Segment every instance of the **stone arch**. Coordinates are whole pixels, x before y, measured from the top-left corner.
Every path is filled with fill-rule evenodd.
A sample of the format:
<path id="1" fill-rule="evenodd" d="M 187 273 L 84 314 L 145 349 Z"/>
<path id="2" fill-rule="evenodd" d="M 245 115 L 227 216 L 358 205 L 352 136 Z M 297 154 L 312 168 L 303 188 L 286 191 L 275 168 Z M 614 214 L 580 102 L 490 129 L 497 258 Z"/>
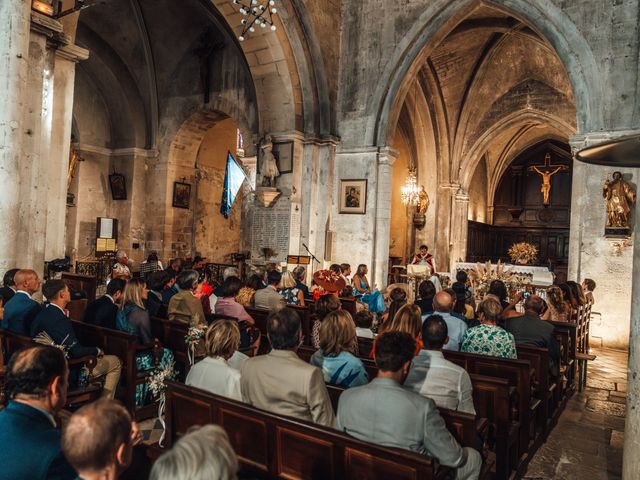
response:
<path id="1" fill-rule="evenodd" d="M 301 0 L 293 0 L 281 4 L 275 19 L 278 28 L 275 33 L 268 31 L 257 31 L 244 41 L 238 43 L 245 56 L 256 87 L 259 105 L 260 119 L 260 133 L 296 130 L 323 135 L 332 133 L 328 82 L 319 46 L 305 7 Z M 242 17 L 228 0 L 210 0 L 224 18 L 232 35 L 237 39 L 236 30 Z M 276 94 L 280 88 L 285 90 L 287 94 Z"/>
<path id="2" fill-rule="evenodd" d="M 389 63 L 382 73 L 370 106 L 373 114 L 367 125 L 366 141 L 378 145 L 388 144 L 398 113 L 408 89 L 418 70 L 433 48 L 469 13 L 480 4 L 484 3 L 519 17 L 549 41 L 566 70 L 575 94 L 578 131 L 583 132 L 602 129 L 603 119 L 598 106 L 603 89 L 597 65 L 591 49 L 574 24 L 562 10 L 545 0 L 503 0 L 492 2 L 481 2 L 477 0 L 440 0 L 431 3 L 397 46 L 393 57 L 400 60 L 396 63 Z"/>
<path id="3" fill-rule="evenodd" d="M 460 168 L 460 182 L 464 190 L 468 188 L 478 163 L 492 141 L 494 140 L 496 133 L 518 125 L 537 124 L 545 123 L 553 127 L 564 134 L 568 137 L 575 133 L 575 127 L 562 118 L 544 111 L 532 109 L 524 109 L 512 113 L 494 124 L 481 135 L 470 149 L 468 153 L 462 161 Z"/>

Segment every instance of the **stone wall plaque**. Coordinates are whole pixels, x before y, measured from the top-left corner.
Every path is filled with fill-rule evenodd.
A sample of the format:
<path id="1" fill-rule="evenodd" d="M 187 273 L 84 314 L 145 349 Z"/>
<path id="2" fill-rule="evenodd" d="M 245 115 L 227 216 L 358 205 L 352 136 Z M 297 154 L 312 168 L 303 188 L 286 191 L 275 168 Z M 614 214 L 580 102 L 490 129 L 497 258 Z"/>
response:
<path id="1" fill-rule="evenodd" d="M 290 204 L 287 202 L 279 202 L 272 208 L 254 207 L 251 213 L 252 219 L 251 242 L 251 257 L 254 262 L 262 260 L 265 261 L 262 248 L 269 248 L 276 252 L 275 258 L 280 262 L 285 261 L 289 251 L 290 221 Z"/>

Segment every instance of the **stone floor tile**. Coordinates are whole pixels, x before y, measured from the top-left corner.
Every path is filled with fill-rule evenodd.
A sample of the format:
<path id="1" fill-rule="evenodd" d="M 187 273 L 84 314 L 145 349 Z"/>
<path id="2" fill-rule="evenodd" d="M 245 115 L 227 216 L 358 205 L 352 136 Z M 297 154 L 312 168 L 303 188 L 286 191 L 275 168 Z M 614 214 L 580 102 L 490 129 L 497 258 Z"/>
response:
<path id="1" fill-rule="evenodd" d="M 623 448 L 624 436 L 624 432 L 616 430 L 612 430 L 610 443 L 611 447 L 621 449 Z"/>
<path id="2" fill-rule="evenodd" d="M 617 391 L 626 393 L 627 391 L 627 383 L 625 382 L 618 382 L 620 383 L 616 383 L 616 389 Z"/>
<path id="3" fill-rule="evenodd" d="M 591 377 L 588 376 L 587 381 L 587 386 L 589 387 L 607 390 L 615 390 L 615 384 L 614 382 Z"/>
<path id="4" fill-rule="evenodd" d="M 587 410 L 596 412 L 600 412 L 606 415 L 610 415 L 620 417 L 624 417 L 626 410 L 626 406 L 622 404 L 618 403 L 614 403 L 609 401 L 605 401 L 596 399 L 590 399 L 587 403 L 586 408 Z"/>

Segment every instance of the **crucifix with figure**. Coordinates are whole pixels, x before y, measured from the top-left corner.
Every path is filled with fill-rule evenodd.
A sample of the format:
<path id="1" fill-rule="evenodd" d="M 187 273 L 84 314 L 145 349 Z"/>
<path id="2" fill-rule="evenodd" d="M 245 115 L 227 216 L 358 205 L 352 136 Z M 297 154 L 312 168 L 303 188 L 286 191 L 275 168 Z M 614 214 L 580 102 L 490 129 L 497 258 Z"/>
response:
<path id="1" fill-rule="evenodd" d="M 556 174 L 563 171 L 567 171 L 569 167 L 565 165 L 552 165 L 550 153 L 546 153 L 543 165 L 533 165 L 528 168 L 529 171 L 532 171 L 542 176 L 541 192 L 543 195 L 543 204 L 545 207 L 549 205 L 549 198 L 551 186 L 551 177 Z"/>

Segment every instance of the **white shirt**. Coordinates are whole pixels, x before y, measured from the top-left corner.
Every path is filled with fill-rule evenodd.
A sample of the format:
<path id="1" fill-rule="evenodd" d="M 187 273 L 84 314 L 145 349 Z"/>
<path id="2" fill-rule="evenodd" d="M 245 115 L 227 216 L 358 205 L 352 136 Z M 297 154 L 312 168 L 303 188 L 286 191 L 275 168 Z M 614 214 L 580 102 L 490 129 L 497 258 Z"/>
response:
<path id="1" fill-rule="evenodd" d="M 421 395 L 432 399 L 440 407 L 475 414 L 472 392 L 472 384 L 468 373 L 461 367 L 445 359 L 441 351 L 423 350 L 413 360 L 409 374 L 404 384 L 405 387 Z"/>
<path id="2" fill-rule="evenodd" d="M 356 327 L 356 336 L 358 337 L 374 339 L 374 335 L 371 329 L 367 328 Z"/>
<path id="3" fill-rule="evenodd" d="M 220 357 L 206 357 L 197 363 L 190 369 L 185 382 L 187 385 L 206 390 L 212 393 L 230 398 L 235 400 L 242 401 L 240 385 L 240 372 L 228 365 L 227 361 Z"/>

